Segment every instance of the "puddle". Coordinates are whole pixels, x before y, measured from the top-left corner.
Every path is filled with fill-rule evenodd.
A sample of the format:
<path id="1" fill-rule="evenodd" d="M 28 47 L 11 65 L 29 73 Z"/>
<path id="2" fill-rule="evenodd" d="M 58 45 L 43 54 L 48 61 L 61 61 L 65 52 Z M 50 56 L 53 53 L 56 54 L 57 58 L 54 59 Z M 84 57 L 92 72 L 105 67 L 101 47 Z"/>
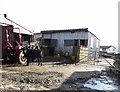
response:
<path id="1" fill-rule="evenodd" d="M 116 83 L 114 83 L 114 79 L 110 78 L 107 76 L 101 76 L 98 78 L 92 78 L 87 81 L 83 84 L 84 87 L 97 90 L 118 90 L 118 87 Z"/>

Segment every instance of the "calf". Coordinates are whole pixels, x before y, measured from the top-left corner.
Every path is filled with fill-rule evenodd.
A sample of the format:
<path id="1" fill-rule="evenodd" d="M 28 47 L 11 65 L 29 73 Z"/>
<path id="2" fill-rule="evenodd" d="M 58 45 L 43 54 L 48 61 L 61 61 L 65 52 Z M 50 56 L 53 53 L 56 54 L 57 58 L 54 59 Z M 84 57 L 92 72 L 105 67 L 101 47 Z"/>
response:
<path id="1" fill-rule="evenodd" d="M 26 53 L 26 57 L 28 61 L 27 64 L 28 67 L 29 63 L 29 62 L 35 60 L 33 59 L 37 59 L 38 65 L 41 65 L 42 67 L 43 57 L 43 50 L 39 49 L 38 48 L 37 46 L 35 49 L 28 49 Z"/>

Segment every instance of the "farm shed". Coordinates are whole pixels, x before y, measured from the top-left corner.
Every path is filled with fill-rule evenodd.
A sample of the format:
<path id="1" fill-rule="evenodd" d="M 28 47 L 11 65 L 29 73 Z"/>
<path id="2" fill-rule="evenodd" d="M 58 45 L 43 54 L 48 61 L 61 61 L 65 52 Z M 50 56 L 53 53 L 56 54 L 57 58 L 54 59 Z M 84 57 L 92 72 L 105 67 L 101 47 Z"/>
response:
<path id="1" fill-rule="evenodd" d="M 62 50 L 67 52 L 71 55 L 76 55 L 79 49 L 80 50 L 80 48 L 83 48 L 86 50 L 87 50 L 87 52 L 83 54 L 86 54 L 88 56 L 93 55 L 93 56 L 96 55 L 97 52 L 98 54 L 100 46 L 100 41 L 94 34 L 89 31 L 88 32 L 88 28 L 82 28 L 80 29 L 74 29 L 58 30 L 47 30 L 41 31 L 42 35 L 43 40 L 44 38 L 43 44 L 48 46 L 48 47 L 52 49 L 51 53 L 52 52 L 54 51 L 55 53 L 53 54 L 57 54 L 56 53 Z M 81 47 L 79 48 L 77 47 Z M 93 53 L 94 51 L 94 54 Z"/>

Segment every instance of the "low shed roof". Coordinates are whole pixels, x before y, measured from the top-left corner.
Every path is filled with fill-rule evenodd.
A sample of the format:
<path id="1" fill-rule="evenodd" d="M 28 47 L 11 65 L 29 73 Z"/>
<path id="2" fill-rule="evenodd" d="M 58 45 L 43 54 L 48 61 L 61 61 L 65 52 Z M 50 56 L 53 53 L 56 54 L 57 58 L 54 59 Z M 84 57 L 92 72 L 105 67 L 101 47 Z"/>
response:
<path id="1" fill-rule="evenodd" d="M 87 28 L 79 28 L 77 29 L 70 29 L 58 30 L 44 30 L 40 32 L 43 34 L 48 34 L 57 33 L 61 33 L 65 32 L 63 33 L 68 32 L 72 32 L 70 33 L 79 32 L 88 32 L 95 36 L 98 40 L 100 39 L 91 32 L 87 30 L 89 29 Z"/>
<path id="2" fill-rule="evenodd" d="M 40 32 L 43 34 L 55 33 L 68 32 L 80 32 L 78 31 L 82 32 L 80 31 L 87 32 L 88 32 L 88 28 L 82 28 L 80 29 L 70 29 L 58 30 L 44 30 Z"/>

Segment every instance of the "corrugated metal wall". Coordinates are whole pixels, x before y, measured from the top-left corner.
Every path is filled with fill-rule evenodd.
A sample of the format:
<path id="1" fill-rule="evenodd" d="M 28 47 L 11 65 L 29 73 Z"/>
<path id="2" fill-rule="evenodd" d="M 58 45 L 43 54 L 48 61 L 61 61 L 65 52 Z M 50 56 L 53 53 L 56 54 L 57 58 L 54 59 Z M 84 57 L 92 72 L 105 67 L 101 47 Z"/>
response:
<path id="1" fill-rule="evenodd" d="M 77 39 L 88 39 L 88 32 L 76 32 L 72 33 L 70 32 L 67 32 L 63 33 L 53 33 L 52 35 L 52 39 L 57 39 L 58 41 L 58 43 L 55 49 L 56 51 L 63 50 L 68 51 L 71 55 L 73 52 L 73 46 L 64 46 L 64 40 Z"/>
<path id="2" fill-rule="evenodd" d="M 100 40 L 91 33 L 89 31 L 88 36 L 88 44 L 89 56 L 91 57 L 97 55 L 98 57 L 99 53 L 100 45 Z M 91 42 L 91 39 L 93 39 L 93 42 Z"/>
<path id="3" fill-rule="evenodd" d="M 49 39 L 57 39 L 57 46 L 55 47 L 55 51 L 60 51 L 60 50 L 63 50 L 69 52 L 71 54 L 73 53 L 73 46 L 66 46 L 64 45 L 64 40 L 82 40 L 82 39 L 86 39 L 87 40 L 88 39 L 88 50 L 91 53 L 91 51 L 96 51 L 96 52 L 99 52 L 100 40 L 96 36 L 94 36 L 95 35 L 88 31 L 88 32 L 74 32 L 74 33 L 71 33 L 71 32 L 59 32 L 59 33 L 45 34 L 45 36 L 43 36 L 45 38 L 46 37 L 48 38 L 49 37 Z M 93 39 L 93 42 L 91 43 L 91 39 Z M 51 37 L 49 36 L 47 37 L 47 35 L 51 35 Z M 91 46 L 92 45 L 92 47 Z"/>

